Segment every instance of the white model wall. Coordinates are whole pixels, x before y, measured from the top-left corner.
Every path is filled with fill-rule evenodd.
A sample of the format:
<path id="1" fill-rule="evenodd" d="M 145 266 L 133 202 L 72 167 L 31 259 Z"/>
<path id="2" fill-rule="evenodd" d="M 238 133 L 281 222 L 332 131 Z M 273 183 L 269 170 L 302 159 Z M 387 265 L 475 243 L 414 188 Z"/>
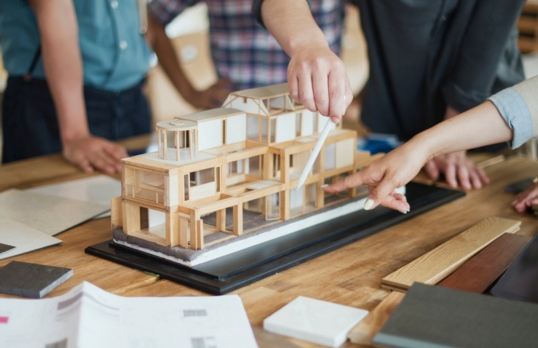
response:
<path id="1" fill-rule="evenodd" d="M 223 144 L 223 121 L 224 120 L 220 119 L 208 121 L 198 123 L 198 150 L 201 151 L 212 148 L 222 146 Z"/>
<path id="2" fill-rule="evenodd" d="M 354 139 L 347 139 L 336 143 L 336 167 L 341 168 L 346 166 L 353 165 L 354 161 L 354 154 L 356 150 L 354 148 Z"/>
<path id="3" fill-rule="evenodd" d="M 295 118 L 295 113 L 291 113 L 286 115 L 280 116 L 276 118 L 276 137 L 275 142 L 278 143 L 292 140 L 296 138 L 295 127 L 296 123 Z"/>
<path id="4" fill-rule="evenodd" d="M 226 144 L 231 144 L 239 142 L 246 141 L 247 135 L 247 127 L 246 114 L 236 116 L 228 117 L 226 120 L 226 136 L 225 138 Z"/>
<path id="5" fill-rule="evenodd" d="M 308 136 L 313 134 L 314 132 L 314 122 L 316 115 L 317 117 L 317 112 L 312 112 L 308 110 L 304 110 L 302 113 L 301 128 L 301 136 Z"/>
<path id="6" fill-rule="evenodd" d="M 318 132 L 320 132 L 321 133 L 325 126 L 329 118 L 325 116 L 320 116 L 322 115 L 318 113 L 318 128 L 317 126 Z M 336 125 L 334 123 L 330 123 L 332 124 L 331 129 L 335 129 Z"/>

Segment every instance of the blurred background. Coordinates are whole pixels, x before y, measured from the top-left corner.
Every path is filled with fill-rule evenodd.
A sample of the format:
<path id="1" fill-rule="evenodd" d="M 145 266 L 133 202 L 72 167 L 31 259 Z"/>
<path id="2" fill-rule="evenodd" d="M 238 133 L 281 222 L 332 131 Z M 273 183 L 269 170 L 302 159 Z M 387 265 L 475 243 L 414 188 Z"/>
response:
<path id="1" fill-rule="evenodd" d="M 215 83 L 217 79 L 210 55 L 207 10 L 205 3 L 200 3 L 195 6 L 186 10 L 165 28 L 168 36 L 173 39 L 173 45 L 188 78 L 196 89 L 204 89 Z M 352 89 L 355 96 L 359 94 L 368 77 L 368 61 L 366 53 L 367 48 L 360 28 L 357 9 L 352 6 L 347 6 L 346 13 L 345 29 L 342 45 L 342 58 L 345 63 L 350 80 Z M 151 105 L 154 123 L 197 111 L 194 107 L 187 103 L 173 87 L 154 58 L 152 62 L 152 66 L 147 79 L 146 92 Z M 523 61 L 527 78 L 538 75 L 538 0 L 528 0 L 518 21 L 519 37 L 519 47 L 523 55 Z M 369 132 L 362 126 L 357 118 L 360 108 L 360 98 L 355 98 L 344 119 L 344 127 L 357 130 L 361 136 Z M 536 141 L 532 140 L 522 147 L 517 152 L 533 158 L 537 158 Z M 0 104 L 7 78 L 0 56 Z M 0 132 L 0 145 L 2 140 Z"/>

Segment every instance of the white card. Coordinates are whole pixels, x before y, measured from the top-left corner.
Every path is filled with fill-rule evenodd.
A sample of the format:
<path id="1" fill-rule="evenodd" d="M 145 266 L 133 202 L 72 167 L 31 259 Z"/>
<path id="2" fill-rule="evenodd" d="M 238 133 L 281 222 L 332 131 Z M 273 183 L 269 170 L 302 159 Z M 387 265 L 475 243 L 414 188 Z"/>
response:
<path id="1" fill-rule="evenodd" d="M 266 330 L 272 332 L 304 340 L 331 347 L 337 347 L 345 342 L 347 333 L 360 321 L 368 314 L 368 311 L 351 307 L 301 296 L 300 296 L 264 320 L 263 325 Z"/>
<path id="2" fill-rule="evenodd" d="M 16 247 L 0 254 L 0 259 L 4 259 L 50 246 L 61 243 L 62 241 L 49 235 L 34 229 L 16 221 L 0 217 L 0 242 Z"/>

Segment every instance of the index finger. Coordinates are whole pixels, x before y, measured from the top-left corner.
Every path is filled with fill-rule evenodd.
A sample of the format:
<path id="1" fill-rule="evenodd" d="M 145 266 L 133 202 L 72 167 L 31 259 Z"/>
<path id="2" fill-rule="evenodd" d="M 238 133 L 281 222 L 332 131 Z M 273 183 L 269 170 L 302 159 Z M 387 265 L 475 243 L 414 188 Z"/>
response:
<path id="1" fill-rule="evenodd" d="M 333 184 L 324 187 L 325 191 L 330 193 L 335 192 L 339 192 L 350 188 L 359 186 L 367 184 L 364 171 L 360 171 L 353 174 Z"/>

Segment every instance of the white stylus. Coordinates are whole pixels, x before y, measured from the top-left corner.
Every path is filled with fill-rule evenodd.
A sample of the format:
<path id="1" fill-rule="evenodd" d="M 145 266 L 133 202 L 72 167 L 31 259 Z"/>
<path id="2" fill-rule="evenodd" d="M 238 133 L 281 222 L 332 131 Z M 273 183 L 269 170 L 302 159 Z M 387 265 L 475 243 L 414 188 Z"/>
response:
<path id="1" fill-rule="evenodd" d="M 310 156 L 301 174 L 298 181 L 298 185 L 296 188 L 297 190 L 302 187 L 307 177 L 310 172 L 317 157 L 329 133 L 332 128 L 332 124 L 331 120 L 327 116 L 327 122 L 313 150 L 312 151 Z"/>

